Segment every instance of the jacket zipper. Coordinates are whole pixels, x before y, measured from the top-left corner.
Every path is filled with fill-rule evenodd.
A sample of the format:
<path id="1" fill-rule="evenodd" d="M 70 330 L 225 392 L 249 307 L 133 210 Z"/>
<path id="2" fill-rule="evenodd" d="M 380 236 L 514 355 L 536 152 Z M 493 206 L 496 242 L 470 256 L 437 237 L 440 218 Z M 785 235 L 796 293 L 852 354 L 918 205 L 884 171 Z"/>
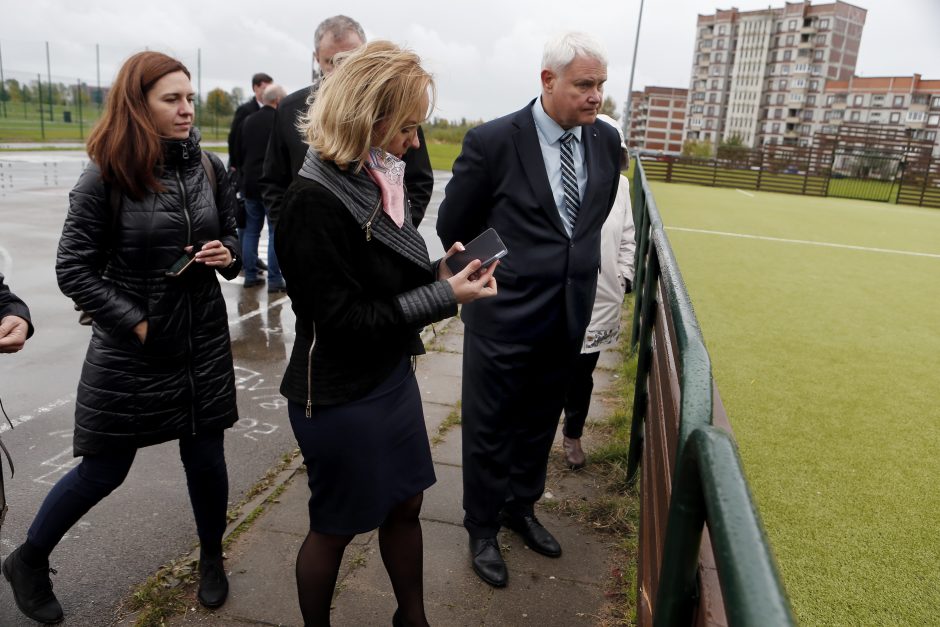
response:
<path id="1" fill-rule="evenodd" d="M 372 213 L 367 222 L 363 226 L 366 232 L 366 241 L 371 241 L 372 235 L 372 229 L 371 227 L 378 213 L 381 208 L 382 202 L 381 196 L 380 196 Z"/>
<path id="2" fill-rule="evenodd" d="M 307 366 L 308 390 L 305 414 L 307 418 L 312 418 L 312 353 L 314 348 L 316 335 L 315 326 L 312 322 L 311 326 L 312 330 L 312 336 L 310 349 L 308 351 L 308 355 Z"/>
<path id="3" fill-rule="evenodd" d="M 192 353 L 193 355 L 192 336 L 192 304 L 187 291 L 186 295 L 187 315 L 187 325 L 188 329 L 187 338 L 187 373 L 190 385 L 192 402 L 190 409 L 191 424 L 192 436 L 196 435 L 195 403 L 196 395 L 196 387 L 193 372 Z M 187 234 L 186 241 L 188 246 L 192 236 L 192 224 L 184 185 L 179 174 L 179 170 L 175 170 L 175 175 L 181 195 L 183 212 L 187 226 Z"/>

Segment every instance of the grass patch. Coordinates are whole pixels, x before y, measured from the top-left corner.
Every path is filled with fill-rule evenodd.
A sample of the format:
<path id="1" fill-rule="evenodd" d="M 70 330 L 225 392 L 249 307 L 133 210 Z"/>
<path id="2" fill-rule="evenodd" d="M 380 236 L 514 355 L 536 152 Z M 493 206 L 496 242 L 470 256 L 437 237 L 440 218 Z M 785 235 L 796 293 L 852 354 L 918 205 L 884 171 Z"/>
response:
<path id="1" fill-rule="evenodd" d="M 441 443 L 452 428 L 461 424 L 461 406 L 459 400 L 456 406 L 441 423 L 438 428 L 437 433 L 429 440 L 432 447 Z"/>
<path id="2" fill-rule="evenodd" d="M 433 171 L 434 170 L 451 171 L 453 164 L 461 150 L 461 144 L 455 143 L 444 143 L 428 142 L 427 147 Z"/>
<path id="3" fill-rule="evenodd" d="M 935 574 L 940 541 L 933 530 L 940 513 L 940 495 L 932 484 L 940 470 L 935 444 L 940 440 L 940 387 L 934 385 L 940 336 L 936 331 L 936 300 L 931 289 L 940 271 L 940 259 L 668 230 L 671 226 L 906 251 L 940 254 L 940 211 L 870 202 L 757 193 L 751 198 L 730 190 L 653 183 L 654 193 L 703 330 L 720 392 L 737 440 L 744 468 L 798 621 L 805 625 L 934 624 L 940 600 Z"/>

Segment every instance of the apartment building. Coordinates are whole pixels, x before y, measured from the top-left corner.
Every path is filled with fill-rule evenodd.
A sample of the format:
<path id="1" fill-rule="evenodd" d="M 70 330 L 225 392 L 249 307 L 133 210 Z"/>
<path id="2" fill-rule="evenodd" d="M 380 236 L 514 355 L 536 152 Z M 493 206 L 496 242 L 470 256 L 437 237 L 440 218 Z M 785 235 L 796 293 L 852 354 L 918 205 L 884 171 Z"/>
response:
<path id="1" fill-rule="evenodd" d="M 828 81 L 825 86 L 820 109 L 820 114 L 815 131 L 834 134 L 843 122 L 885 125 L 890 128 L 906 130 L 912 139 L 934 142 L 934 155 L 940 155 L 940 80 L 924 80 L 919 73 L 904 77 L 860 77 L 854 76 L 842 81 Z"/>
<path id="2" fill-rule="evenodd" d="M 631 119 L 628 135 L 628 147 L 632 150 L 658 151 L 678 154 L 682 148 L 684 124 L 686 114 L 688 90 L 681 88 L 650 86 L 641 91 L 634 91 L 631 95 Z"/>
<path id="3" fill-rule="evenodd" d="M 822 95 L 827 80 L 847 80 L 854 75 L 867 10 L 838 0 L 834 3 L 813 5 L 808 1 L 788 2 L 782 7 L 751 11 L 719 10 L 711 15 L 699 15 L 683 139 L 708 140 L 716 144 L 736 136 L 751 148 L 767 144 L 808 145 L 817 118 L 821 118 Z"/>

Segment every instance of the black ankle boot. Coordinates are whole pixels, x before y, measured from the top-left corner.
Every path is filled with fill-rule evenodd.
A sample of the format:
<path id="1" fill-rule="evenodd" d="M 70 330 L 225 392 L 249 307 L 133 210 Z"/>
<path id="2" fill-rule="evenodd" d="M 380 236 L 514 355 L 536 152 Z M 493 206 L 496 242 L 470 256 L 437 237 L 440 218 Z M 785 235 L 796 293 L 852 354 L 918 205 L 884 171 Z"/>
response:
<path id="1" fill-rule="evenodd" d="M 226 600 L 229 588 L 223 562 L 223 556 L 208 558 L 201 557 L 199 565 L 200 581 L 197 597 L 201 604 L 210 609 L 220 607 Z"/>
<path id="2" fill-rule="evenodd" d="M 43 567 L 37 568 L 32 568 L 25 564 L 19 555 L 20 547 L 5 559 L 2 565 L 2 573 L 12 586 L 15 602 L 20 611 L 28 617 L 36 621 L 47 624 L 55 624 L 61 622 L 64 617 L 62 608 L 52 591 L 52 583 L 49 577 L 49 572 L 56 573 L 47 564 Z"/>

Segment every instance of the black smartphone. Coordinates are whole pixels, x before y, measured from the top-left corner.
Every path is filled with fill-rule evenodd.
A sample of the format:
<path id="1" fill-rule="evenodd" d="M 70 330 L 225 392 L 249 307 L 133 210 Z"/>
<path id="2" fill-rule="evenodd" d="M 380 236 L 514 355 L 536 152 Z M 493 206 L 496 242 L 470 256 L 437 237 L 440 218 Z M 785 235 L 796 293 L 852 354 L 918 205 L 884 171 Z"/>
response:
<path id="1" fill-rule="evenodd" d="M 195 262 L 195 256 L 185 252 L 164 274 L 168 277 L 178 277 Z"/>
<path id="2" fill-rule="evenodd" d="M 508 254 L 508 250 L 494 229 L 490 228 L 465 245 L 465 249 L 446 259 L 446 263 L 453 274 L 457 274 L 465 268 L 472 260 L 477 259 L 482 262 L 481 269 L 486 268 L 494 262 Z"/>

